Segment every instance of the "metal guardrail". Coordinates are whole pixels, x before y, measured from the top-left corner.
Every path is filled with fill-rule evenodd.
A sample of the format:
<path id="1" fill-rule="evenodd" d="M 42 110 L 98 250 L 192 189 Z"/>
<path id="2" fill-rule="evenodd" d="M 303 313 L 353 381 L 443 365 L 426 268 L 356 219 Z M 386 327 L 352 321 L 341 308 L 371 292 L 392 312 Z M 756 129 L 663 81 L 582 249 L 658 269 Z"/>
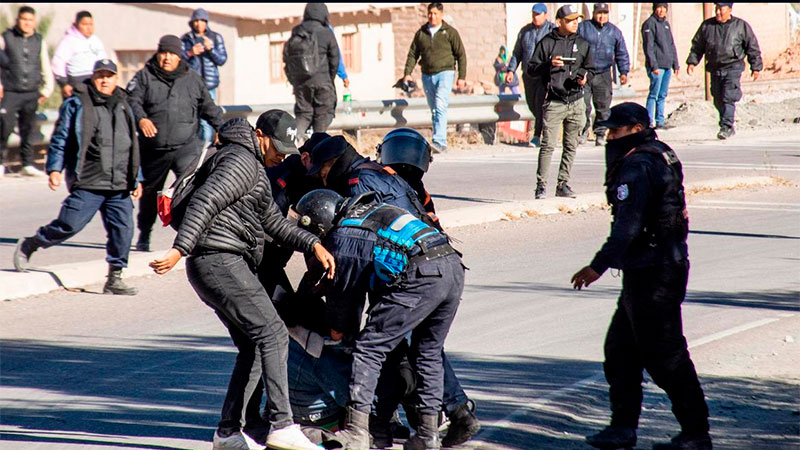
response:
<path id="1" fill-rule="evenodd" d="M 362 129 L 381 128 L 392 128 L 401 126 L 416 127 L 431 127 L 431 114 L 425 98 L 366 101 L 352 101 L 351 112 L 347 113 L 342 102 L 338 103 L 334 120 L 329 128 L 333 130 L 354 131 Z M 451 96 L 448 108 L 448 124 L 481 124 L 521 120 L 532 120 L 533 117 L 521 95 L 479 95 L 477 96 Z M 263 105 L 233 105 L 223 106 L 225 120 L 235 117 L 246 117 L 253 125 L 261 113 L 270 109 L 280 109 L 293 113 L 294 104 L 267 104 Z M 37 115 L 38 125 L 34 133 L 34 145 L 48 143 L 58 116 L 58 110 L 47 110 Z M 614 98 L 634 97 L 635 92 L 630 88 L 614 89 Z M 14 133 L 9 141 L 9 146 L 19 146 L 19 137 Z"/>

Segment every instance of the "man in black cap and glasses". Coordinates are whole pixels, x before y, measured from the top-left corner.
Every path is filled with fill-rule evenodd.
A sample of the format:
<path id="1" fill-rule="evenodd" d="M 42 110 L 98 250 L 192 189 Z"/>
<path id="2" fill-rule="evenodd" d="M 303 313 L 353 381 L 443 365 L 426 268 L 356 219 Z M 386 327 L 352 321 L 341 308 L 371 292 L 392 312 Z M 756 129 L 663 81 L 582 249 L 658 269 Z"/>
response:
<path id="1" fill-rule="evenodd" d="M 606 337 L 604 371 L 610 387 L 611 421 L 609 426 L 586 439 L 590 445 L 603 450 L 634 447 L 642 400 L 642 370 L 646 369 L 656 384 L 666 391 L 672 403 L 672 410 L 681 426 L 681 432 L 668 443 L 656 444 L 653 449 L 711 449 L 707 406 L 682 330 L 681 305 L 685 297 L 689 268 L 687 241 L 688 219 L 684 195 L 682 166 L 673 150 L 658 139 L 645 108 L 635 103 L 626 102 L 611 108 L 609 119 L 602 123 L 609 129 L 606 149 L 606 192 L 608 201 L 612 206 L 613 223 L 610 236 L 590 264 L 576 273 L 571 280 L 575 289 L 586 288 L 610 268 L 623 270 L 622 291 Z"/>

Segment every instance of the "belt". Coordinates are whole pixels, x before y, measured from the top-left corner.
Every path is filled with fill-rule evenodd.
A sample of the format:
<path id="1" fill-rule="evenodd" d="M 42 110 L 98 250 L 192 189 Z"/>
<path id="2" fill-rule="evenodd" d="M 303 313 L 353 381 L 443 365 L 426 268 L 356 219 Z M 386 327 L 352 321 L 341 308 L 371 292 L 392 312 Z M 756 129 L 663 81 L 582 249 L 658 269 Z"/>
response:
<path id="1" fill-rule="evenodd" d="M 444 243 L 435 247 L 427 249 L 421 254 L 409 258 L 409 265 L 419 264 L 419 263 L 432 260 L 450 255 L 458 252 L 448 243 Z"/>

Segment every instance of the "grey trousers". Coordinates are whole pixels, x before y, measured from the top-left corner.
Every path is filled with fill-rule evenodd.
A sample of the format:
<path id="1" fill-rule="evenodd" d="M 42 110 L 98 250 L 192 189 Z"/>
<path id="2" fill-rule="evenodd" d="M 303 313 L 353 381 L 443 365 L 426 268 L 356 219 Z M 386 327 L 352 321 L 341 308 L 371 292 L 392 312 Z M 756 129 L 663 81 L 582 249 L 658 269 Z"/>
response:
<path id="1" fill-rule="evenodd" d="M 586 122 L 585 106 L 584 99 L 581 98 L 569 104 L 558 100 L 549 100 L 544 103 L 543 126 L 543 134 L 538 159 L 537 184 L 546 185 L 548 172 L 560 128 L 563 124 L 564 135 L 563 140 L 563 150 L 558 175 L 558 183 L 568 182 L 580 134 Z"/>

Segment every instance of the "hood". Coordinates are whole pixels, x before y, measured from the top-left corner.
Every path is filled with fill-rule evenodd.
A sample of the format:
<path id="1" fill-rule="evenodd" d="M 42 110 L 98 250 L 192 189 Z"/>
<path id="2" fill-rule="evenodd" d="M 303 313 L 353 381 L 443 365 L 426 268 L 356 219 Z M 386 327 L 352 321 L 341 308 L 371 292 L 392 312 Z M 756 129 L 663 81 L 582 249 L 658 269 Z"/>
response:
<path id="1" fill-rule="evenodd" d="M 559 33 L 559 30 L 556 26 L 550 33 L 555 39 L 564 40 L 573 40 L 577 38 L 578 37 L 578 33 L 572 33 L 567 35 L 563 35 Z"/>
<path id="2" fill-rule="evenodd" d="M 92 37 L 91 36 L 88 38 L 81 33 L 80 32 L 74 24 L 73 23 L 65 32 L 65 36 L 69 36 L 74 38 L 83 39 L 89 39 Z"/>
<path id="3" fill-rule="evenodd" d="M 328 21 L 329 13 L 327 7 L 324 3 L 308 3 L 305 8 L 303 17 L 303 21 L 313 20 L 319 22 L 324 25 L 328 25 Z"/>
<path id="4" fill-rule="evenodd" d="M 239 117 L 230 119 L 219 128 L 218 133 L 220 143 L 218 147 L 222 148 L 232 144 L 237 144 L 249 150 L 260 162 L 263 160 L 260 153 L 258 141 L 255 132 L 249 122 L 244 118 Z"/>

